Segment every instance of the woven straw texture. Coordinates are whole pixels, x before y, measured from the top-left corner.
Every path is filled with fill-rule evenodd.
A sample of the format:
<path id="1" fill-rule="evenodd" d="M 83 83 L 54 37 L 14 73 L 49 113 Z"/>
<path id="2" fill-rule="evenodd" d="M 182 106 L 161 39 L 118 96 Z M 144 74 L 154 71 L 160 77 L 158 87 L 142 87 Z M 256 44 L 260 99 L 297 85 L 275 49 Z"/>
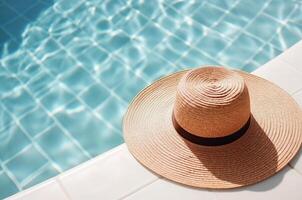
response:
<path id="1" fill-rule="evenodd" d="M 238 71 L 236 71 L 237 76 L 232 72 L 229 79 L 227 74 L 221 78 L 216 74 L 217 79 L 202 79 L 207 82 L 203 84 L 199 77 L 197 81 L 190 75 L 186 83 L 181 82 L 190 71 L 182 71 L 161 79 L 151 85 L 138 94 L 129 107 L 123 121 L 124 137 L 130 151 L 139 162 L 157 174 L 179 183 L 200 188 L 233 188 L 253 184 L 263 180 L 273 175 L 284 167 L 294 156 L 299 150 L 302 139 L 302 116 L 300 108 L 292 98 L 284 91 L 272 83 L 257 76 Z M 247 113 L 251 113 L 250 127 L 242 137 L 231 143 L 224 145 L 212 147 L 194 144 L 182 138 L 173 127 L 172 118 L 173 110 L 179 123 L 187 130 L 197 135 L 208 137 L 215 137 L 224 136 L 240 127 L 247 117 Z M 185 102 L 193 102 L 192 107 L 204 108 L 200 115 L 195 116 L 200 122 L 205 121 L 205 126 L 197 125 L 186 117 L 182 121 L 181 117 L 188 114 L 174 112 Z M 199 91 L 207 93 L 205 88 L 195 88 L 195 92 L 186 90 L 185 84 L 191 84 L 206 85 L 210 82 L 214 83 L 210 88 L 219 90 L 215 92 L 220 97 L 210 96 L 211 92 L 204 94 L 202 98 L 191 98 L 196 94 L 200 95 Z M 211 115 L 211 110 L 220 113 L 214 109 L 222 105 L 226 108 L 219 116 L 224 115 L 223 120 L 227 123 L 211 125 L 207 117 Z M 180 100 L 184 95 L 188 98 Z M 223 133 L 218 130 L 228 130 Z M 206 98 L 215 99 L 205 101 Z M 193 120 L 195 113 L 191 114 Z M 214 105 L 210 103 L 216 101 Z M 182 93 L 186 95 L 177 94 Z"/>
<path id="2" fill-rule="evenodd" d="M 247 121 L 250 116 L 250 106 L 248 90 L 242 77 L 236 72 L 220 67 L 205 67 L 189 71 L 183 76 L 179 82 L 177 88 L 177 93 L 174 108 L 175 117 L 178 123 L 187 131 L 201 137 L 222 137 L 234 132 L 241 128 Z"/>

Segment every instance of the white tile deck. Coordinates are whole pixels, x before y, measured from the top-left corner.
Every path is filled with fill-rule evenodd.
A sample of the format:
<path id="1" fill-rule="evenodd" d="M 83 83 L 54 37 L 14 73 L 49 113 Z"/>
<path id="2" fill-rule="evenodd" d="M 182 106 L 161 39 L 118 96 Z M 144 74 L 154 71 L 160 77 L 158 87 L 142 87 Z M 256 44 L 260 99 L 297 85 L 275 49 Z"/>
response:
<path id="1" fill-rule="evenodd" d="M 198 189 L 183 186 L 158 177 L 140 165 L 132 156 L 127 149 L 125 143 L 116 148 L 89 161 L 54 178 L 44 183 L 38 185 L 23 192 L 17 194 L 10 198 L 15 200 L 24 199 L 70 199 L 74 200 L 79 199 L 98 199 L 107 200 L 124 199 L 128 200 L 155 199 L 186 199 L 190 200 L 201 199 L 205 200 L 252 199 L 273 199 L 277 200 L 281 199 L 302 200 L 302 191 L 300 188 L 302 184 L 302 150 L 286 168 L 274 176 L 258 184 L 238 189 L 226 190 L 222 191 Z M 272 81 L 291 94 L 302 108 L 302 41 L 301 41 L 279 56 L 258 69 L 253 73 Z"/>
<path id="2" fill-rule="evenodd" d="M 118 199 L 129 194 L 129 193 L 134 192 L 158 179 L 158 177 L 150 172 L 139 164 L 132 156 L 127 149 L 126 145 L 124 144 L 117 147 L 116 151 L 110 152 L 106 155 L 95 159 L 88 165 L 74 169 L 58 177 L 59 180 L 65 188 L 71 199 L 79 200 L 86 199 L 92 200 L 95 199 L 100 199 L 100 193 L 103 200 L 104 199 Z"/>
<path id="3" fill-rule="evenodd" d="M 295 44 L 295 45 L 291 47 L 289 51 L 285 51 L 281 56 L 280 54 L 280 59 L 281 59 L 289 64 L 298 70 L 302 73 L 302 43 L 301 41 Z"/>
<path id="4" fill-rule="evenodd" d="M 302 183 L 302 177 L 296 171 L 287 167 L 276 175 L 264 181 L 249 187 L 245 187 L 237 189 L 233 189 L 224 191 L 220 191 L 214 192 L 218 200 L 242 200 L 240 199 L 249 200 L 269 200 L 267 199 L 282 200 L 286 199 L 293 200 L 297 200 L 302 199 L 302 193 L 300 188 Z"/>
<path id="5" fill-rule="evenodd" d="M 302 88 L 302 74 L 292 66 L 277 57 L 277 58 L 272 60 L 256 70 L 253 73 L 273 82 L 283 89 L 287 91 L 289 94 L 293 94 Z"/>
<path id="6" fill-rule="evenodd" d="M 68 200 L 68 198 L 66 194 L 59 184 L 55 179 L 50 179 L 52 180 L 47 181 L 32 188 L 23 192 L 17 194 L 10 198 L 10 199 L 15 200 L 39 200 L 44 199 L 63 200 Z"/>
<path id="7" fill-rule="evenodd" d="M 145 187 L 139 191 L 133 194 L 128 196 L 125 200 L 155 200 L 162 199 L 167 200 L 171 199 L 176 200 L 182 200 L 186 199 L 191 200 L 199 200 L 204 199 L 211 200 L 215 200 L 215 194 L 206 190 L 183 186 L 183 185 L 173 183 L 165 179 L 158 179 L 158 180 L 151 184 Z"/>

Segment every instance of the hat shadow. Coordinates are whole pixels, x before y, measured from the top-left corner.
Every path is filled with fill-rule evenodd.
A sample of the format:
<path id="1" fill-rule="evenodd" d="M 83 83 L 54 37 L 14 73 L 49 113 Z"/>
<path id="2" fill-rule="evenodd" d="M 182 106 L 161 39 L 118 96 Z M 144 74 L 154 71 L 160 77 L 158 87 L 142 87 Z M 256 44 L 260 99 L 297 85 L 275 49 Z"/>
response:
<path id="1" fill-rule="evenodd" d="M 217 146 L 207 146 L 197 145 L 183 139 L 186 145 L 201 163 L 205 167 L 217 178 L 240 186 L 245 186 L 255 184 L 275 174 L 277 170 L 278 162 L 278 154 L 274 145 L 263 129 L 260 126 L 253 116 L 251 116 L 250 126 L 246 133 L 239 139 L 229 144 Z M 264 184 L 264 187 L 259 188 L 251 187 L 250 189 L 254 191 L 264 191 L 272 189 L 282 181 L 282 177 L 275 178 L 268 184 Z M 254 175 L 260 175 L 258 177 Z"/>

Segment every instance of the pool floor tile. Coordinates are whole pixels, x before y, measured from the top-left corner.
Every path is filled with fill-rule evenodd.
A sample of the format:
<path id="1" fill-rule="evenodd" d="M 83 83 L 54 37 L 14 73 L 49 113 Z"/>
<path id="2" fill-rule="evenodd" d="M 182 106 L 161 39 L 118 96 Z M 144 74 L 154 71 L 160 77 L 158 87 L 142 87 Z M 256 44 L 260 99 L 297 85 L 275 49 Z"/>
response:
<path id="1" fill-rule="evenodd" d="M 184 19 L 186 20 L 180 24 L 174 32 L 173 34 L 182 40 L 188 45 L 193 45 L 201 39 L 205 34 L 207 30 L 207 27 L 197 22 L 191 18 L 187 17 L 189 18 Z"/>
<path id="2" fill-rule="evenodd" d="M 279 20 L 285 20 L 292 11 L 294 9 L 295 5 L 293 1 L 287 1 L 287 2 L 286 6 L 280 6 L 283 0 L 274 0 L 270 2 L 270 3 L 264 11 L 266 13 L 275 18 Z"/>
<path id="3" fill-rule="evenodd" d="M 193 14 L 204 2 L 198 2 L 194 0 L 180 0 L 178 1 L 172 1 L 168 3 L 168 5 L 176 10 L 176 11 L 185 16 L 189 15 L 189 16 Z"/>
<path id="4" fill-rule="evenodd" d="M 77 93 L 81 91 L 88 86 L 95 82 L 91 74 L 88 72 L 83 68 L 79 66 L 74 66 L 72 70 L 67 73 L 64 73 L 62 77 L 60 78 L 63 83 L 71 90 Z"/>
<path id="5" fill-rule="evenodd" d="M 136 9 L 145 16 L 151 19 L 155 18 L 156 17 L 160 14 L 158 7 L 160 4 L 160 0 L 156 0 L 154 1 L 133 1 L 131 2 L 131 6 Z"/>
<path id="6" fill-rule="evenodd" d="M 4 172 L 0 172 L 0 199 L 3 199 L 19 191 L 19 189 L 17 187 L 9 177 Z"/>
<path id="7" fill-rule="evenodd" d="M 82 52 L 80 53 L 75 53 L 79 59 L 79 63 L 80 62 L 84 65 L 86 69 L 92 73 L 93 73 L 98 70 L 98 66 L 102 66 L 103 62 L 104 64 L 108 58 L 108 53 L 107 53 L 103 50 L 97 46 L 92 46 L 90 41 L 88 45 L 89 47 Z M 79 49 L 83 49 L 83 46 L 78 46 Z"/>
<path id="8" fill-rule="evenodd" d="M 26 147 L 31 144 L 30 140 L 26 135 L 23 130 L 19 129 L 21 128 L 14 123 L 13 124 L 9 126 L 5 129 L 0 132 L 1 137 L 0 150 L 0 160 L 5 161 L 9 160 L 19 152 Z"/>
<path id="9" fill-rule="evenodd" d="M 271 18 L 264 15 L 259 15 L 246 29 L 246 31 L 265 41 L 266 41 L 273 37 L 274 33 L 275 35 L 279 27 L 281 27 L 276 20 L 271 19 Z"/>
<path id="10" fill-rule="evenodd" d="M 13 158 L 8 162 L 6 164 L 7 169 L 12 173 L 19 182 L 22 182 L 23 180 L 31 175 L 48 162 L 47 160 L 41 153 L 37 148 L 32 145 L 26 149 Z"/>
<path id="11" fill-rule="evenodd" d="M 190 47 L 180 39 L 174 36 L 172 36 L 167 38 L 158 45 L 155 47 L 154 52 L 155 52 L 159 55 L 172 63 L 173 63 L 179 59 L 184 54 L 190 49 Z M 161 68 L 166 67 L 163 65 L 162 67 L 158 67 Z"/>
<path id="12" fill-rule="evenodd" d="M 126 103 L 122 102 L 118 99 L 114 97 L 109 97 L 104 103 L 97 111 L 99 114 L 111 124 L 115 127 L 121 129 L 122 125 L 122 118 L 127 108 L 127 107 Z"/>
<path id="13" fill-rule="evenodd" d="M 75 97 L 72 93 L 64 88 L 61 83 L 55 83 L 57 84 L 53 84 L 51 88 L 48 92 L 47 94 L 42 97 L 40 102 L 45 108 L 49 112 L 54 112 L 61 107 L 62 107 L 72 101 Z"/>
<path id="14" fill-rule="evenodd" d="M 196 67 L 204 65 L 216 65 L 218 64 L 217 61 L 208 56 L 204 55 L 203 53 L 196 49 L 192 49 L 188 51 L 188 53 L 183 55 L 176 63 L 176 65 L 184 69 L 189 67 L 190 68 Z"/>
<path id="15" fill-rule="evenodd" d="M 221 17 L 223 17 L 224 13 L 222 10 L 215 7 L 208 3 L 204 3 L 202 6 L 198 7 L 198 8 L 194 13 L 192 17 L 193 19 L 202 24 L 209 27 L 214 26 Z"/>
<path id="16" fill-rule="evenodd" d="M 14 93 L 11 94 L 2 99 L 1 102 L 6 108 L 10 113 L 16 117 L 20 117 L 20 116 L 28 111 L 32 110 L 35 106 L 35 101 L 32 95 L 25 89 L 21 87 L 19 87 L 14 90 Z"/>
<path id="17" fill-rule="evenodd" d="M 258 51 L 263 44 L 262 42 L 255 38 L 253 38 L 244 33 L 242 33 L 236 40 L 232 42 L 230 46 L 228 46 L 222 51 L 220 53 L 217 57 L 218 58 L 224 63 L 229 66 L 237 67 L 238 68 L 242 68 L 246 61 L 254 56 L 257 51 L 254 50 L 257 49 Z"/>
<path id="18" fill-rule="evenodd" d="M 31 187 L 42 182 L 59 174 L 60 173 L 53 165 L 49 163 L 41 170 L 39 170 L 39 173 L 38 173 L 28 182 L 23 186 L 23 189 L 26 189 Z"/>
<path id="19" fill-rule="evenodd" d="M 44 70 L 50 71 L 48 72 L 55 77 L 56 77 L 62 74 L 69 73 L 67 72 L 71 70 L 77 65 L 77 61 L 73 58 L 69 56 L 65 50 L 60 49 L 55 52 L 51 54 L 46 56 L 45 58 L 40 58 L 44 60 L 42 60 L 43 67 L 47 69 Z M 45 56 L 45 54 L 42 54 L 42 56 Z"/>
<path id="20" fill-rule="evenodd" d="M 93 40 L 98 41 L 99 46 L 100 45 L 109 52 L 112 53 L 117 51 L 124 46 L 127 45 L 130 40 L 130 38 L 126 33 L 119 29 L 118 30 L 112 33 L 106 32 L 101 32 L 95 35 L 93 39 Z"/>
<path id="21" fill-rule="evenodd" d="M 87 105 L 88 105 L 93 109 L 97 107 L 105 101 L 110 95 L 110 91 L 103 86 L 99 84 L 95 84 L 91 86 L 83 93 L 82 93 L 80 97 L 84 100 Z"/>
<path id="22" fill-rule="evenodd" d="M 177 12 L 175 9 L 168 6 L 164 4 L 161 10 L 161 13 L 155 18 L 151 20 L 167 31 L 173 33 L 179 26 L 184 19 L 184 16 Z"/>
<path id="23" fill-rule="evenodd" d="M 224 39 L 219 35 L 214 33 L 209 32 L 205 37 L 201 38 L 201 40 L 196 43 L 195 47 L 205 52 L 212 57 L 216 57 L 228 44 L 230 42 Z M 214 47 L 216 48 L 213 48 Z"/>
<path id="24" fill-rule="evenodd" d="M 36 139 L 37 143 L 47 154 L 60 168 L 63 171 L 75 166 L 87 160 L 88 158 L 81 150 L 81 149 L 74 144 L 69 137 L 65 135 L 65 134 L 59 127 L 55 126 L 54 127 L 50 129 L 41 135 Z"/>
<path id="25" fill-rule="evenodd" d="M 281 50 L 283 50 L 287 49 L 293 45 L 299 40 L 302 35 L 302 31 L 301 28 L 295 30 L 294 26 L 290 23 L 287 23 L 286 25 L 282 27 L 280 31 L 277 32 L 272 39 L 272 45 Z M 289 38 L 286 40 L 282 39 L 284 38 Z"/>
<path id="26" fill-rule="evenodd" d="M 119 86 L 124 83 L 125 79 L 129 78 L 130 77 L 126 75 L 129 74 L 130 70 L 125 67 L 125 64 L 118 59 L 114 58 L 113 58 L 109 60 L 108 61 L 106 68 L 102 68 L 102 69 L 99 73 L 98 77 L 101 82 L 106 86 L 109 88 L 113 89 Z M 115 77 L 117 78 L 112 78 Z"/>
<path id="27" fill-rule="evenodd" d="M 1 75 L 0 76 L 0 88 L 1 94 L 5 96 L 5 95 L 10 93 L 13 90 L 20 85 L 20 83 L 15 77 L 8 75 L 3 75 L 5 74 Z"/>
<path id="28" fill-rule="evenodd" d="M 260 1 L 256 3 L 252 1 L 238 1 L 238 5 L 237 3 L 230 11 L 231 13 L 235 15 L 237 19 L 241 19 L 243 23 L 243 27 L 254 18 L 255 18 L 260 11 L 267 6 L 268 2 L 266 1 Z"/>
<path id="29" fill-rule="evenodd" d="M 145 59 L 147 53 L 144 50 L 143 52 L 143 47 L 141 46 L 139 41 L 134 39 L 129 43 L 123 48 L 122 48 L 116 53 L 117 57 L 130 67 L 134 66 L 142 60 Z"/>
<path id="30" fill-rule="evenodd" d="M 143 45 L 146 48 L 152 49 L 154 47 L 163 40 L 166 34 L 162 28 L 152 23 L 148 23 L 141 32 L 137 33 L 139 34 L 135 36 Z"/>
<path id="31" fill-rule="evenodd" d="M 57 113 L 55 116 L 60 122 L 63 126 L 78 143 L 93 156 L 101 153 L 122 143 L 122 139 L 121 135 L 108 124 L 104 123 L 101 119 L 99 119 L 95 116 L 100 111 L 96 111 L 97 113 L 93 113 L 83 107 L 79 107 L 80 103 L 75 101 L 73 102 L 75 110 L 67 107 L 67 109 Z M 114 113 L 110 112 L 111 116 L 118 116 L 115 118 L 121 118 L 120 113 Z M 111 141 L 110 143 L 107 141 Z M 64 149 L 61 150 L 64 151 Z"/>
<path id="32" fill-rule="evenodd" d="M 269 61 L 271 57 L 271 56 L 275 57 L 279 55 L 281 53 L 282 53 L 281 51 L 273 47 L 273 45 L 268 44 L 264 46 L 263 47 L 253 58 L 253 62 L 254 61 L 262 65 Z"/>
<path id="33" fill-rule="evenodd" d="M 234 6 L 238 1 L 239 0 L 211 0 L 210 3 L 211 4 L 215 5 L 216 6 L 221 8 L 222 9 L 228 10 Z"/>
<path id="34" fill-rule="evenodd" d="M 130 36 L 135 35 L 144 25 L 148 23 L 148 18 L 147 18 L 141 14 L 137 11 L 133 11 L 130 16 L 127 16 L 127 21 L 126 21 L 118 26 Z"/>
<path id="35" fill-rule="evenodd" d="M 0 105 L 0 131 L 1 131 L 8 126 L 13 123 L 13 119 L 11 115 L 8 111 L 4 110 Z"/>
<path id="36" fill-rule="evenodd" d="M 160 55 L 153 52 L 150 52 L 146 59 L 143 60 L 134 67 L 136 69 L 135 72 L 136 73 L 142 76 L 144 80 L 149 81 L 147 82 L 152 82 L 161 77 L 172 72 L 175 67 L 170 63 L 166 60 L 161 57 Z"/>
<path id="37" fill-rule="evenodd" d="M 124 102 L 130 103 L 130 102 L 138 92 L 139 92 L 145 87 L 148 85 L 148 82 L 141 77 L 133 73 L 132 73 L 130 77 L 131 77 L 127 82 L 127 84 L 122 84 L 113 91 L 118 94 L 121 98 L 122 99 L 126 101 Z"/>
<path id="38" fill-rule="evenodd" d="M 39 74 L 31 78 L 32 79 L 28 82 L 27 87 L 32 94 L 35 98 L 39 98 L 47 93 L 51 88 L 54 85 L 55 81 L 53 77 L 48 73 L 43 71 L 42 70 Z"/>

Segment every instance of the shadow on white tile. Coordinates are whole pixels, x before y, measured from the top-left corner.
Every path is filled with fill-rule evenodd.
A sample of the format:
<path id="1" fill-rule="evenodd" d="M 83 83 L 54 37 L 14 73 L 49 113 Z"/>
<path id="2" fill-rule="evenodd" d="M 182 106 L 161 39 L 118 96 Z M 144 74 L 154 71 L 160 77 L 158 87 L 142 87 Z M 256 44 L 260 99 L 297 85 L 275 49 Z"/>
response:
<path id="1" fill-rule="evenodd" d="M 75 200 L 79 199 L 87 199 L 91 200 L 96 199 L 108 200 L 117 199 L 137 190 L 145 185 L 158 179 L 158 177 L 150 172 L 138 163 L 132 156 L 124 143 L 119 150 L 104 158 L 100 157 L 94 162 L 84 168 L 79 168 L 78 170 L 74 170 L 69 173 L 61 175 L 58 178 L 70 197 Z"/>
<path id="2" fill-rule="evenodd" d="M 287 166 L 287 167 L 272 177 L 257 184 L 241 188 L 222 191 L 215 191 L 215 194 L 218 200 L 242 200 L 240 199 L 249 200 L 265 200 L 269 199 L 280 200 L 288 199 L 293 200 L 302 200 L 302 191 L 300 187 L 302 183 L 302 177 L 294 170 Z"/>
<path id="3" fill-rule="evenodd" d="M 302 150 L 300 147 L 300 150 L 290 163 L 290 166 L 294 168 L 299 173 L 302 175 Z M 294 98 L 300 106 L 302 110 L 302 91 L 300 92 L 299 92 L 293 95 Z"/>
<path id="4" fill-rule="evenodd" d="M 193 200 L 214 200 L 216 196 L 212 193 L 204 189 L 199 189 L 182 185 L 169 181 L 165 179 L 160 179 L 149 185 L 137 192 L 124 199 L 127 200 L 167 200 L 171 199 L 176 200 L 186 200 L 184 199 Z"/>
<path id="5" fill-rule="evenodd" d="M 38 185 L 21 193 L 19 193 L 8 199 L 11 200 L 38 200 L 45 199 L 64 200 L 68 200 L 68 199 L 63 190 L 60 186 L 58 182 L 54 179 L 51 180 L 46 182 Z"/>
<path id="6" fill-rule="evenodd" d="M 302 175 L 302 149 L 300 149 L 300 150 L 290 163 L 290 166 L 294 168 L 296 171 Z M 298 92 L 293 95 L 293 97 L 300 106 L 302 110 L 302 90 Z"/>
<path id="7" fill-rule="evenodd" d="M 301 175 L 301 180 L 302 178 L 302 149 L 300 149 L 300 150 L 297 154 L 292 160 L 290 163 L 290 166 L 293 168 Z"/>

